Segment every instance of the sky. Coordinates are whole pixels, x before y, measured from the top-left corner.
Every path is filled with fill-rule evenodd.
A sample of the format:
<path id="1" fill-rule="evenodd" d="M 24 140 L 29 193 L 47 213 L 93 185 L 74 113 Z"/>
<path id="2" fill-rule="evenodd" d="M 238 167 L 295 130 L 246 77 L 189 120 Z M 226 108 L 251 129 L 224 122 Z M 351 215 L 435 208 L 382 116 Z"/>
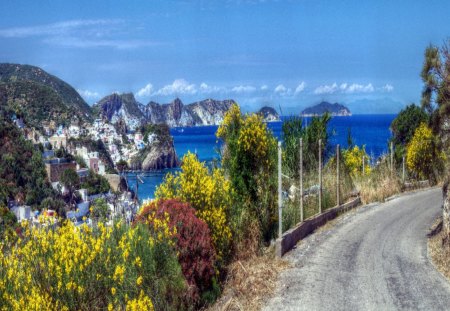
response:
<path id="1" fill-rule="evenodd" d="M 285 114 L 295 114 L 307 107 L 322 101 L 337 102 L 346 105 L 355 113 L 395 113 L 411 102 L 420 103 L 422 84 L 420 74 L 425 48 L 430 44 L 441 46 L 450 36 L 450 1 L 387 1 L 257 0 L 195 0 L 97 1 L 1 0 L 0 5 L 0 62 L 27 64 L 38 66 L 69 83 L 91 104 L 112 93 L 133 92 L 138 101 L 145 104 L 151 100 L 163 103 L 169 102 L 178 97 L 185 103 L 206 99 L 234 99 L 247 111 L 254 111 L 265 105 L 271 106 Z"/>

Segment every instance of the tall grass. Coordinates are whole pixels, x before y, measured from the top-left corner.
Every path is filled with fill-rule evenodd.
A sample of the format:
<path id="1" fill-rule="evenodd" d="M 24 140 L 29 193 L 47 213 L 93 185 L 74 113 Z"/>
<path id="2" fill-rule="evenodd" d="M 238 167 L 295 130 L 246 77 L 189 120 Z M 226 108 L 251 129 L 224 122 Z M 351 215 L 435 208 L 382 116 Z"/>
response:
<path id="1" fill-rule="evenodd" d="M 402 181 L 398 172 L 396 171 L 391 172 L 388 162 L 387 157 L 383 157 L 385 158 L 377 165 L 373 167 L 371 174 L 364 176 L 354 176 L 354 183 L 359 191 L 362 202 L 366 204 L 371 202 L 382 201 L 387 198 L 402 191 Z"/>

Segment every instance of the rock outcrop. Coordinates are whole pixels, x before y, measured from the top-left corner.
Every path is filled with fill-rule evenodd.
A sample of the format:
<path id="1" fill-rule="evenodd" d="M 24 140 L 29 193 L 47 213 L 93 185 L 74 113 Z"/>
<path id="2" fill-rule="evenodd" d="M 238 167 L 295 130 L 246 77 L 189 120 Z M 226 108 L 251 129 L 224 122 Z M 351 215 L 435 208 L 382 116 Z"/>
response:
<path id="1" fill-rule="evenodd" d="M 115 93 L 105 97 L 98 102 L 93 106 L 94 113 L 98 116 L 102 118 L 107 120 L 113 124 L 124 122 L 129 129 L 134 130 L 143 123 L 147 121 L 139 106 L 140 104 L 136 100 L 132 93 L 128 93 L 120 94 Z"/>
<path id="2" fill-rule="evenodd" d="M 225 113 L 235 102 L 231 100 L 218 101 L 218 100 L 209 99 L 193 103 L 185 106 L 180 99 L 177 98 L 169 104 L 160 104 L 152 101 L 145 106 L 141 106 L 141 108 L 147 121 L 151 123 L 158 124 L 165 123 L 171 127 L 208 125 L 218 125 L 223 119 Z"/>
<path id="3" fill-rule="evenodd" d="M 274 108 L 266 106 L 263 106 L 258 112 L 263 118 L 263 120 L 267 122 L 278 121 L 280 120 L 279 115 Z"/>
<path id="4" fill-rule="evenodd" d="M 114 124 L 121 123 L 125 123 L 128 129 L 135 129 L 140 125 L 145 123 L 160 124 L 166 124 L 171 127 L 210 125 L 218 125 L 223 119 L 225 113 L 235 102 L 232 100 L 223 100 L 223 101 L 208 99 L 186 105 L 178 98 L 167 104 L 160 104 L 151 100 L 147 105 L 137 102 L 131 93 L 125 94 L 113 94 L 105 97 L 93 106 L 94 114 L 95 115 L 105 119 Z"/>
<path id="5" fill-rule="evenodd" d="M 131 161 L 131 170 L 140 170 L 144 171 L 159 170 L 170 168 L 178 167 L 180 164 L 172 141 L 161 143 L 157 142 L 150 144 L 140 151 L 138 155 L 134 157 Z"/>
<path id="6" fill-rule="evenodd" d="M 152 170 L 159 170 L 167 168 L 173 168 L 179 166 L 179 161 L 174 147 L 173 138 L 170 134 L 169 127 L 165 124 L 157 125 L 149 124 L 142 128 L 144 135 L 144 139 L 148 144 L 135 155 L 131 160 L 130 169 L 147 171 Z"/>
<path id="7" fill-rule="evenodd" d="M 149 170 L 158 170 L 166 168 L 173 168 L 179 166 L 179 162 L 173 145 L 166 144 L 162 146 L 156 146 L 154 147 L 150 146 L 149 150 L 145 158 L 142 163 L 141 169 L 146 171 Z"/>

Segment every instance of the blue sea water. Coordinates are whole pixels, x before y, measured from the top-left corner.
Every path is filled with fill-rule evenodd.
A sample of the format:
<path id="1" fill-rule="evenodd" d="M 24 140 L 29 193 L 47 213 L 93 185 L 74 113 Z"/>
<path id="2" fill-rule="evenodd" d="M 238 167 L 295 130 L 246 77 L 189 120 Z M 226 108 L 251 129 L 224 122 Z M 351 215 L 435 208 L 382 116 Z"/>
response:
<path id="1" fill-rule="evenodd" d="M 354 144 L 360 146 L 365 145 L 366 152 L 374 159 L 388 152 L 388 142 L 391 136 L 389 128 L 391 123 L 397 115 L 390 114 L 388 115 L 357 115 L 346 117 L 334 117 L 329 121 L 328 130 L 331 136 L 330 143 L 330 147 L 333 148 L 339 143 L 343 148 L 347 147 L 347 142 L 348 130 L 350 129 Z M 201 127 L 183 127 L 171 129 L 171 133 L 174 139 L 174 143 L 177 154 L 180 158 L 189 151 L 196 152 L 201 161 L 211 161 L 219 158 L 220 141 L 217 140 L 215 134 L 217 130 L 217 126 L 205 126 Z M 162 181 L 166 173 L 175 170 L 165 170 L 156 172 L 147 172 L 142 174 L 142 179 L 144 183 L 139 185 L 138 193 L 140 199 L 153 198 L 155 189 Z M 282 121 L 289 117 L 283 117 L 281 121 L 268 123 L 268 127 L 272 130 L 277 139 L 282 140 Z M 135 175 L 130 174 L 128 179 L 130 187 L 134 189 L 136 180 Z M 309 124 L 312 118 L 304 118 L 304 124 Z"/>

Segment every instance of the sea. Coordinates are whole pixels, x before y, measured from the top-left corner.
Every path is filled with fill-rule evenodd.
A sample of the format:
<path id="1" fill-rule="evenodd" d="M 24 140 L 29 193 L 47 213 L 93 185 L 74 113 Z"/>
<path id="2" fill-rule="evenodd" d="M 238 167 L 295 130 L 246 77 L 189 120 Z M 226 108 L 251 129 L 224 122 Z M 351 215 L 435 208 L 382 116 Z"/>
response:
<path id="1" fill-rule="evenodd" d="M 364 145 L 368 154 L 373 160 L 388 152 L 388 142 L 391 138 L 390 125 L 397 115 L 394 114 L 379 114 L 375 115 L 355 115 L 343 117 L 333 117 L 328 124 L 328 132 L 330 135 L 330 148 L 334 148 L 338 144 L 343 148 L 347 147 L 348 132 L 351 132 L 352 140 L 354 145 L 362 146 Z M 174 139 L 174 144 L 177 154 L 180 159 L 189 151 L 197 154 L 200 161 L 220 161 L 219 152 L 222 143 L 215 136 L 218 126 L 200 126 L 198 127 L 180 127 L 171 129 L 171 133 Z M 140 200 L 150 199 L 154 198 L 154 193 L 156 188 L 163 180 L 166 174 L 170 172 L 174 172 L 180 169 L 169 169 L 160 171 L 138 173 L 140 180 L 138 187 L 138 196 Z M 282 117 L 280 121 L 268 123 L 268 127 L 273 133 L 278 140 L 282 140 L 282 123 L 290 117 Z M 136 173 L 129 173 L 127 177 L 128 178 L 129 186 L 135 189 L 136 181 Z M 305 116 L 303 124 L 310 124 L 311 118 Z"/>

